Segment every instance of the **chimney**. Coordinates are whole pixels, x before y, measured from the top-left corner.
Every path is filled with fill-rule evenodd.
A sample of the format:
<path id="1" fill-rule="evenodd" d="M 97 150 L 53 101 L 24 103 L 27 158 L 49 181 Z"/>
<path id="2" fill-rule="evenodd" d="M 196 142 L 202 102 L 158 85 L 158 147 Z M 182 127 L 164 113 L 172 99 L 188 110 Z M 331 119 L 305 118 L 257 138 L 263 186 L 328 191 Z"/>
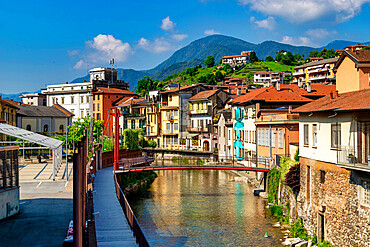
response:
<path id="1" fill-rule="evenodd" d="M 338 90 L 336 90 L 335 93 L 335 98 L 339 97 Z"/>
<path id="2" fill-rule="evenodd" d="M 307 92 L 310 93 L 311 93 L 311 84 L 309 81 L 307 84 Z"/>
<path id="3" fill-rule="evenodd" d="M 279 91 L 280 91 L 280 82 L 278 80 L 276 83 L 276 90 Z"/>
<path id="4" fill-rule="evenodd" d="M 241 89 L 239 87 L 237 90 L 237 95 L 240 95 L 241 93 Z"/>
<path id="5" fill-rule="evenodd" d="M 334 92 L 330 92 L 330 99 L 333 99 L 334 98 L 333 93 Z"/>
<path id="6" fill-rule="evenodd" d="M 301 88 L 302 88 L 302 81 L 299 80 L 298 83 L 298 87 Z"/>

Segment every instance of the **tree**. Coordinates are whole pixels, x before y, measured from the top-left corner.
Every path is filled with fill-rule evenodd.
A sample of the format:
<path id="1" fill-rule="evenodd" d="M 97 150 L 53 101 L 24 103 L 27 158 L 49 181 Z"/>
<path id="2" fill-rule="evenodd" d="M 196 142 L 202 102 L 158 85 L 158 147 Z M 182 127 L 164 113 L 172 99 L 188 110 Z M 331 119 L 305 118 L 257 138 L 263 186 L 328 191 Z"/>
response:
<path id="1" fill-rule="evenodd" d="M 219 82 L 220 81 L 224 78 L 224 76 L 218 69 L 215 74 L 215 80 Z"/>
<path id="2" fill-rule="evenodd" d="M 265 60 L 267 62 L 273 62 L 274 60 L 271 56 L 267 56 Z"/>
<path id="3" fill-rule="evenodd" d="M 233 73 L 233 69 L 229 64 L 225 64 L 222 69 L 223 70 L 225 71 L 227 75 L 229 75 Z"/>
<path id="4" fill-rule="evenodd" d="M 249 60 L 252 62 L 258 62 L 258 57 L 257 57 L 255 52 L 253 51 L 251 51 L 249 56 Z"/>
<path id="5" fill-rule="evenodd" d="M 154 90 L 158 90 L 163 88 L 163 82 L 159 81 L 158 79 L 154 81 L 150 77 L 146 76 L 145 76 L 137 82 L 137 86 L 136 93 L 140 94 L 143 96 L 147 94 L 148 94 L 149 91 Z"/>
<path id="6" fill-rule="evenodd" d="M 213 67 L 215 65 L 215 61 L 213 56 L 212 55 L 208 55 L 204 62 L 204 64 L 208 67 Z"/>
<path id="7" fill-rule="evenodd" d="M 319 57 L 319 52 L 316 50 L 314 50 L 309 53 L 309 57 Z"/>

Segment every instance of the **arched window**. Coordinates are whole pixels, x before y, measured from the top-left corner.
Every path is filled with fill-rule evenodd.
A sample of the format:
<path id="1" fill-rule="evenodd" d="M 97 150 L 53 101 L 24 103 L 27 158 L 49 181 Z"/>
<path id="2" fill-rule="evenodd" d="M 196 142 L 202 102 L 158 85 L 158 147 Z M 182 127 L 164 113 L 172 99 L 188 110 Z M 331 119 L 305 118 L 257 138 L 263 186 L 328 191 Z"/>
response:
<path id="1" fill-rule="evenodd" d="M 61 125 L 59 127 L 59 132 L 64 132 L 64 127 L 65 126 Z"/>
<path id="2" fill-rule="evenodd" d="M 46 123 L 43 128 L 43 132 L 48 132 L 48 125 Z"/>
<path id="3" fill-rule="evenodd" d="M 31 131 L 31 125 L 29 123 L 26 127 L 26 130 Z"/>

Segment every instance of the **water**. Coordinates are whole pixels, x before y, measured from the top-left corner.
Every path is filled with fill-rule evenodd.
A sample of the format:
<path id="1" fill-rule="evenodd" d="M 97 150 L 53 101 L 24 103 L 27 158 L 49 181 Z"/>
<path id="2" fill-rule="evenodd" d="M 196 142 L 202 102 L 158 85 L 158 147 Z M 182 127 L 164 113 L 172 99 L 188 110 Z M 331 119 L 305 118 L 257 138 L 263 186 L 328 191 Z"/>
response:
<path id="1" fill-rule="evenodd" d="M 280 246 L 280 240 L 283 236 L 279 229 L 271 226 L 272 222 L 265 210 L 264 201 L 253 195 L 253 188 L 244 183 L 234 181 L 235 174 L 226 171 L 206 170 L 178 170 L 176 171 L 157 171 L 158 176 L 148 191 L 129 199 L 131 205 L 148 241 L 151 246 Z M 266 231 L 270 237 L 264 238 Z"/>

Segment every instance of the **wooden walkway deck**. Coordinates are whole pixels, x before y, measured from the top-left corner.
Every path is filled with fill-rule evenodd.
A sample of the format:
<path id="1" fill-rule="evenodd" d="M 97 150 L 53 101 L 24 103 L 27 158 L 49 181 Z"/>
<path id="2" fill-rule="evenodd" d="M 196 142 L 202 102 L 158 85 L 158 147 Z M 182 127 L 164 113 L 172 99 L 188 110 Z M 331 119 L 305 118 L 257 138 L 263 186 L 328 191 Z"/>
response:
<path id="1" fill-rule="evenodd" d="M 125 216 L 116 196 L 115 189 L 113 171 L 113 167 L 110 167 L 97 171 L 94 183 L 94 189 L 97 193 L 94 197 L 94 213 L 100 212 L 100 216 L 95 217 L 96 234 L 97 240 L 97 246 L 138 246 L 129 225 L 128 224 Z"/>

